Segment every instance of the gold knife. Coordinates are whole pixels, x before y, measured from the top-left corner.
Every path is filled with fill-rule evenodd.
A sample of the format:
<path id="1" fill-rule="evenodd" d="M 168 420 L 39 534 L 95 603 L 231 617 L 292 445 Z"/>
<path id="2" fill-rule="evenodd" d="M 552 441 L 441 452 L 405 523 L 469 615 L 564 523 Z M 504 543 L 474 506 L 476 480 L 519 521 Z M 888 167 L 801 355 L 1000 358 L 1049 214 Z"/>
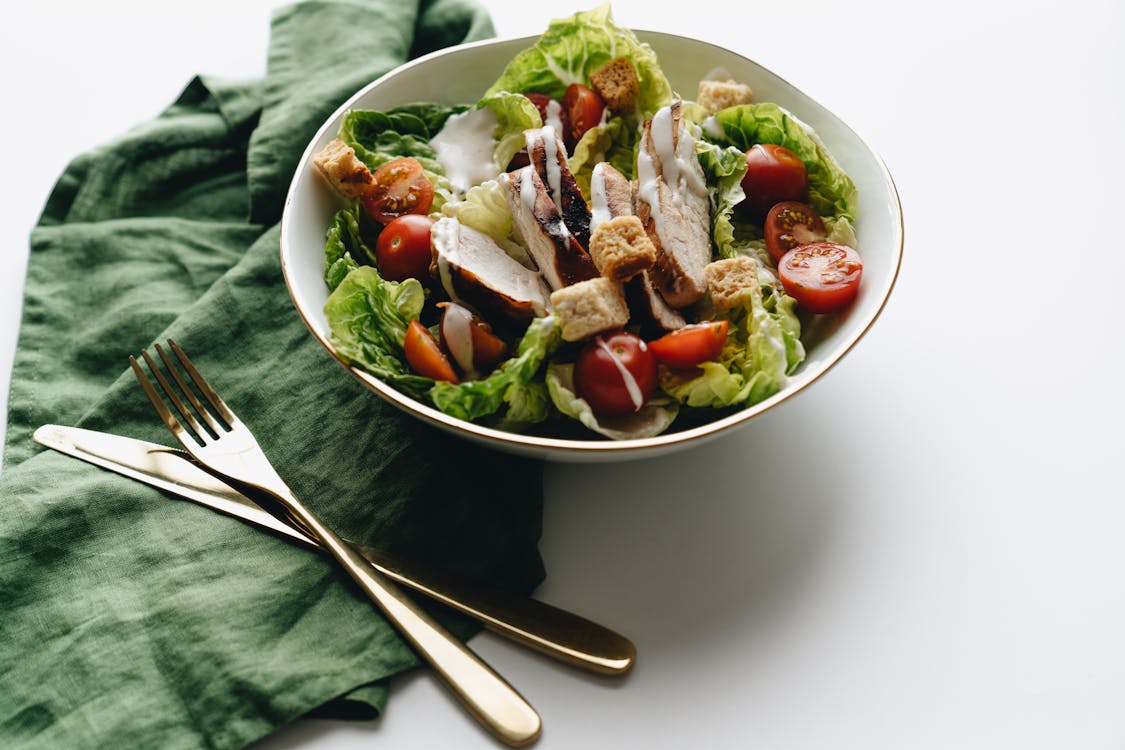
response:
<path id="1" fill-rule="evenodd" d="M 604 674 L 616 675 L 626 673 L 635 661 L 635 645 L 621 635 L 577 615 L 530 598 L 470 586 L 402 560 L 392 559 L 373 548 L 350 543 L 378 570 L 395 581 L 481 622 L 489 630 L 570 664 Z M 308 536 L 274 517 L 251 500 L 197 466 L 184 452 L 154 443 L 85 429 L 46 424 L 35 431 L 33 440 L 47 447 L 267 529 L 315 548 L 320 546 Z"/>

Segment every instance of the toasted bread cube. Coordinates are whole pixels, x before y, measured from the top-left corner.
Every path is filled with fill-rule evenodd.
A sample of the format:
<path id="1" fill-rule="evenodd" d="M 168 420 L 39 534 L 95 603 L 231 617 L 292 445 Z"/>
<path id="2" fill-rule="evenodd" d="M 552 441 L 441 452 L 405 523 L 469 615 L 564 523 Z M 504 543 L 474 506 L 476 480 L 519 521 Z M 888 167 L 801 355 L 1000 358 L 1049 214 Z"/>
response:
<path id="1" fill-rule="evenodd" d="M 591 236 L 589 250 L 595 265 L 601 275 L 614 281 L 623 282 L 653 265 L 656 260 L 656 249 L 639 217 L 632 215 L 623 215 L 612 218 L 597 225 Z"/>
<path id="2" fill-rule="evenodd" d="M 599 94 L 611 111 L 624 112 L 632 109 L 639 95 L 639 85 L 637 73 L 632 63 L 625 57 L 618 57 L 608 61 L 590 75 L 591 87 Z"/>
<path id="3" fill-rule="evenodd" d="M 336 191 L 345 198 L 353 199 L 361 197 L 374 182 L 373 174 L 362 160 L 357 157 L 354 149 L 337 137 L 313 158 L 313 164 Z"/>
<path id="4" fill-rule="evenodd" d="M 759 286 L 757 261 L 744 255 L 712 262 L 705 267 L 704 275 L 707 282 L 712 306 L 717 311 L 728 310 L 742 305 L 744 297 L 748 291 L 757 291 Z"/>
<path id="5" fill-rule="evenodd" d="M 561 320 L 563 340 L 576 341 L 598 333 L 623 327 L 629 321 L 630 312 L 626 302 L 622 285 L 603 276 L 563 287 L 553 292 L 550 298 L 553 311 Z"/>
<path id="6" fill-rule="evenodd" d="M 705 80 L 700 82 L 697 103 L 703 107 L 709 114 L 714 114 L 720 110 L 739 105 L 751 103 L 753 94 L 750 86 L 731 80 Z"/>

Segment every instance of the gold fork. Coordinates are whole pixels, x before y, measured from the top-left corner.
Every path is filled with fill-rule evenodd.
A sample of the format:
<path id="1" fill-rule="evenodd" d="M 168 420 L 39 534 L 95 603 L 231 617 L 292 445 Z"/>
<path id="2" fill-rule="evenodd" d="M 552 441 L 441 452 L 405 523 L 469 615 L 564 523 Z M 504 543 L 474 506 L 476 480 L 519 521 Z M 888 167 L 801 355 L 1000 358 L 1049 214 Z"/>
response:
<path id="1" fill-rule="evenodd" d="M 355 550 L 312 514 L 278 475 L 247 426 L 233 413 L 174 341 L 169 338 L 168 345 L 208 405 L 198 397 L 160 344 L 154 345 L 158 355 L 175 382 L 175 387 L 147 351 L 140 352 L 164 394 L 180 415 L 173 414 L 134 356 L 128 359 L 137 378 L 164 423 L 189 454 L 212 473 L 241 490 L 248 489 L 275 501 L 268 509 L 281 520 L 305 530 L 325 547 L 466 707 L 493 735 L 510 746 L 521 747 L 534 741 L 541 731 L 541 719 L 520 693 L 376 570 Z M 177 390 L 190 402 L 190 408 L 180 399 Z"/>

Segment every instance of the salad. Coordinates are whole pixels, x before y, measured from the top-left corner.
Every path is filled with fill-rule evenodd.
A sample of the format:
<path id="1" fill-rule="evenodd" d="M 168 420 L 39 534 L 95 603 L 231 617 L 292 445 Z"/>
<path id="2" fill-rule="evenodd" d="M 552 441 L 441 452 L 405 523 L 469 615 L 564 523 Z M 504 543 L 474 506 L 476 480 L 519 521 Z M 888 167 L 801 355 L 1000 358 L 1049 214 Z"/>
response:
<path id="1" fill-rule="evenodd" d="M 757 101 L 749 87 L 716 70 L 688 97 L 673 91 L 652 48 L 613 22 L 608 4 L 552 23 L 534 45 L 515 56 L 478 101 L 455 106 L 420 102 L 383 111 L 353 110 L 345 114 L 337 137 L 313 159 L 314 166 L 343 200 L 326 235 L 325 281 L 331 291 L 324 308 L 338 355 L 394 387 L 452 416 L 514 431 L 634 439 L 705 422 L 778 393 L 806 355 L 800 333 L 809 316 L 840 313 L 855 297 L 863 271 L 854 233 L 857 189 L 812 130 L 779 105 Z"/>

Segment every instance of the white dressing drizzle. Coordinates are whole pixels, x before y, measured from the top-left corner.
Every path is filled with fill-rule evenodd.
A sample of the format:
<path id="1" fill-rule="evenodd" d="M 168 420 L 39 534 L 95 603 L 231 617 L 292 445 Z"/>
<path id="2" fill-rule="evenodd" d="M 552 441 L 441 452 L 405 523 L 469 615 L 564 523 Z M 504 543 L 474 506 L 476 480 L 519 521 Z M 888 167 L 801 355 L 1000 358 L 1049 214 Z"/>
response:
<path id="1" fill-rule="evenodd" d="M 639 411 L 644 404 L 644 397 L 636 380 L 632 374 L 612 349 L 601 336 L 597 336 L 595 340 L 597 344 L 606 354 L 614 364 L 620 373 L 626 388 L 634 405 L 634 411 Z"/>
<path id="2" fill-rule="evenodd" d="M 451 304 L 444 308 L 441 325 L 446 344 L 449 348 L 450 353 L 465 374 L 471 379 L 475 379 L 474 354 L 471 327 L 472 313 L 464 307 L 458 304 Z"/>
<path id="3" fill-rule="evenodd" d="M 602 162 L 594 167 L 591 177 L 591 213 L 590 232 L 594 231 L 598 225 L 610 220 L 612 217 L 609 209 L 605 183 L 605 170 Z"/>
<path id="4" fill-rule="evenodd" d="M 663 247 L 670 247 L 659 203 L 659 184 L 661 177 L 668 186 L 673 209 L 679 210 L 683 205 L 683 192 L 689 191 L 706 196 L 706 185 L 695 152 L 695 140 L 685 127 L 681 127 L 677 144 L 674 132 L 675 123 L 670 105 L 659 110 L 652 119 L 648 134 L 652 148 L 660 162 L 662 175 L 658 176 L 652 155 L 646 147 L 639 149 L 637 158 L 638 196 L 652 207 L 652 216 L 656 233 Z"/>
<path id="5" fill-rule="evenodd" d="M 489 107 L 482 107 L 449 117 L 441 131 L 429 141 L 454 189 L 461 196 L 475 185 L 498 176 L 502 170 L 494 163 L 493 152 L 495 144 L 494 134 L 499 122 L 495 114 Z"/>
<path id="6" fill-rule="evenodd" d="M 726 139 L 725 131 L 722 125 L 714 115 L 706 117 L 702 125 L 703 129 L 711 139 L 722 141 Z"/>
<path id="7" fill-rule="evenodd" d="M 556 132 L 552 126 L 548 125 L 542 128 L 540 133 L 544 146 L 545 165 L 547 174 L 547 184 L 552 200 L 561 209 L 561 170 L 559 162 L 558 143 L 556 136 Z"/>
<path id="8" fill-rule="evenodd" d="M 528 166 L 523 168 L 520 172 L 520 199 L 523 206 L 526 211 L 533 214 L 536 200 L 536 191 L 533 182 L 532 173 L 533 167 Z"/>
<path id="9" fill-rule="evenodd" d="M 563 133 L 562 121 L 561 120 L 562 105 L 556 100 L 552 98 L 548 102 L 546 109 L 547 118 L 544 124 L 554 129 L 556 133 Z"/>

